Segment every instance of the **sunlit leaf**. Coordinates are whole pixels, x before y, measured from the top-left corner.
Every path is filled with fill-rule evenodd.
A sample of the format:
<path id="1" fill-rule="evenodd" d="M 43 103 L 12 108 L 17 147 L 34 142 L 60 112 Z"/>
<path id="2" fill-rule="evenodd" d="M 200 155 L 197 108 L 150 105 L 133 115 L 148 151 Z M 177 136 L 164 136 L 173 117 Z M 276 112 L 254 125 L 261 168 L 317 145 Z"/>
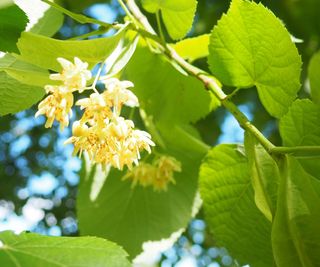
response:
<path id="1" fill-rule="evenodd" d="M 220 79 L 223 84 L 241 88 L 246 88 L 256 86 L 259 94 L 260 99 L 267 111 L 272 115 L 276 117 L 280 117 L 286 113 L 289 107 L 295 98 L 300 86 L 301 59 L 295 46 L 291 40 L 290 35 L 281 22 L 272 12 L 261 4 L 243 0 L 233 0 L 230 8 L 227 14 L 223 15 L 217 26 L 214 27 L 211 37 L 209 49 L 209 62 L 211 71 Z"/>
<path id="2" fill-rule="evenodd" d="M 248 264 L 253 267 L 268 267 L 273 266 L 273 260 L 270 237 L 271 229 L 271 224 L 255 205 L 254 196 L 247 158 L 238 149 L 237 145 L 219 145 L 209 151 L 200 168 L 200 191 L 203 202 L 206 220 L 212 233 L 217 245 L 226 247 L 232 256 L 242 265 Z"/>
<path id="3" fill-rule="evenodd" d="M 287 114 L 281 118 L 279 125 L 280 131 L 284 146 L 292 147 L 301 146 L 320 146 L 320 127 L 319 123 L 320 119 L 320 108 L 318 105 L 307 99 L 302 100 L 297 100 L 295 101 Z M 316 177 L 320 180 L 320 170 L 319 157 L 313 157 L 312 153 L 308 158 L 307 153 L 304 158 L 298 159 L 307 172 Z"/>
<path id="4" fill-rule="evenodd" d="M 1 243 L 0 250 L 0 260 L 1 266 L 10 267 L 56 267 L 60 266 L 67 267 L 127 267 L 131 266 L 129 262 L 126 258 L 127 254 L 122 248 L 113 243 L 103 239 L 92 237 L 50 237 L 29 233 L 24 233 L 17 235 L 9 231 L 0 233 L 0 239 Z"/>

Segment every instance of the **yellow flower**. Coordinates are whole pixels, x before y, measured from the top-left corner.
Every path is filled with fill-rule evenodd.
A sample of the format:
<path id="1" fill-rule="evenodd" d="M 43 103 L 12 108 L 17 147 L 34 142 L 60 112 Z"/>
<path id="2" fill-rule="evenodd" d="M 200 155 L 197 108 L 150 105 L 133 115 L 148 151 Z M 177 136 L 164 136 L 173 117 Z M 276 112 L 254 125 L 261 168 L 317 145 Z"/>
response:
<path id="1" fill-rule="evenodd" d="M 130 90 L 126 89 L 134 86 L 132 82 L 128 81 L 119 81 L 118 79 L 114 78 L 110 78 L 102 82 L 105 84 L 106 90 L 103 94 L 104 97 L 106 101 L 109 105 L 114 107 L 115 114 L 119 115 L 121 111 L 122 106 L 125 105 L 132 107 L 136 107 L 140 105 L 139 104 L 138 99 Z"/>
<path id="2" fill-rule="evenodd" d="M 145 150 L 149 153 L 151 153 L 151 149 L 150 146 L 155 146 L 155 144 L 151 139 L 151 135 L 148 133 L 144 131 L 138 130 L 134 130 L 131 136 L 128 140 L 128 146 L 131 147 L 137 146 L 141 149 L 140 150 L 144 149 Z"/>
<path id="3" fill-rule="evenodd" d="M 157 170 L 156 175 L 153 181 L 153 187 L 155 191 L 167 191 L 168 184 L 171 183 L 175 184 L 174 173 L 175 172 L 181 172 L 181 163 L 174 158 L 175 157 L 165 156 L 161 156 L 155 163 L 157 166 Z"/>
<path id="4" fill-rule="evenodd" d="M 88 67 L 88 63 L 84 62 L 82 62 L 79 58 L 75 57 L 74 59 L 74 63 L 71 62 L 66 59 L 62 58 L 57 58 L 58 63 L 59 62 L 63 69 L 61 73 L 53 74 L 50 75 L 50 79 L 62 81 L 66 87 L 71 91 L 69 92 L 77 91 L 81 92 L 85 89 L 87 81 L 91 79 L 93 77 L 92 76 L 91 72 L 87 69 Z"/>
<path id="5" fill-rule="evenodd" d="M 45 126 L 47 128 L 52 127 L 54 120 L 57 120 L 60 124 L 60 129 L 62 130 L 69 125 L 69 113 L 71 116 L 72 112 L 71 108 L 72 108 L 73 104 L 73 100 L 74 101 L 72 93 L 68 92 L 67 88 L 63 86 L 46 86 L 45 88 L 47 93 L 51 93 L 44 100 L 40 102 L 38 106 L 38 110 L 35 115 L 35 117 L 44 114 L 47 118 Z"/>
<path id="6" fill-rule="evenodd" d="M 92 93 L 89 98 L 87 98 L 81 99 L 76 102 L 76 105 L 80 106 L 81 110 L 85 109 L 85 111 L 81 120 L 83 122 L 88 122 L 92 125 L 96 124 L 103 125 L 104 125 L 106 119 L 108 119 L 112 117 L 112 112 L 110 108 L 106 103 L 102 95 L 98 93 Z"/>
<path id="7" fill-rule="evenodd" d="M 108 130 L 110 134 L 110 135 L 115 137 L 119 140 L 124 140 L 128 138 L 132 133 L 134 126 L 134 124 L 132 120 L 127 120 L 122 117 L 115 117 L 108 125 Z"/>
<path id="8" fill-rule="evenodd" d="M 181 172 L 181 163 L 174 158 L 175 157 L 165 156 L 161 156 L 156 162 L 156 163 L 158 166 L 159 171 L 159 175 L 169 177 L 173 175 L 173 172 Z"/>
<path id="9" fill-rule="evenodd" d="M 87 152 L 90 159 L 93 163 L 97 163 L 105 165 L 110 165 L 121 170 L 126 166 L 131 170 L 134 165 L 138 165 L 140 157 L 140 151 L 145 150 L 151 154 L 151 146 L 155 145 L 152 141 L 150 135 L 146 132 L 134 129 L 134 124 L 132 120 L 127 120 L 120 116 L 122 105 L 134 106 L 138 106 L 138 99 L 128 88 L 133 87 L 132 83 L 128 81 L 120 81 L 117 79 L 113 78 L 104 81 L 107 89 L 101 94 L 97 92 L 96 88 L 90 88 L 96 91 L 87 98 L 80 99 L 76 103 L 84 112 L 82 118 L 74 123 L 72 129 L 72 136 L 64 144 L 74 144 L 74 149 L 73 154 L 81 156 L 82 152 Z M 77 91 L 82 92 L 86 87 L 87 80 L 91 79 L 91 72 L 87 70 L 88 64 L 75 57 L 73 63 L 63 58 L 57 58 L 63 69 L 61 73 L 54 74 L 50 75 L 50 79 L 62 81 L 63 85 L 57 86 L 47 85 L 45 88 L 50 95 L 39 104 L 39 108 L 36 117 L 44 113 L 47 117 L 46 127 L 51 127 L 55 119 L 59 122 L 62 129 L 69 124 L 69 116 L 73 103 L 73 96 L 72 92 Z"/>
<path id="10" fill-rule="evenodd" d="M 132 169 L 133 164 L 138 164 L 138 159 L 136 154 L 135 151 L 129 150 L 124 147 L 116 151 L 116 153 L 112 153 L 112 156 L 110 160 L 110 164 L 114 167 L 120 169 L 118 170 L 123 170 L 124 166 L 126 166 L 130 169 Z"/>
<path id="11" fill-rule="evenodd" d="M 154 191 L 159 192 L 163 191 L 167 191 L 168 189 L 168 185 L 170 182 L 174 184 L 175 184 L 175 181 L 173 177 L 171 177 L 161 176 L 156 174 L 156 175 L 152 181 L 152 184 Z"/>
<path id="12" fill-rule="evenodd" d="M 90 149 L 94 140 L 92 140 L 92 135 L 90 139 L 90 130 L 88 126 L 84 124 L 83 124 L 79 121 L 75 121 L 73 124 L 72 128 L 72 132 L 73 136 L 68 139 L 64 142 L 64 144 L 68 144 L 72 143 L 74 144 L 74 148 L 73 155 L 77 155 L 79 153 L 80 157 L 81 156 L 83 151 L 86 150 Z"/>
<path id="13" fill-rule="evenodd" d="M 150 154 L 151 150 L 150 146 L 156 145 L 149 139 L 150 135 L 145 132 L 137 130 L 134 130 L 134 123 L 130 120 L 126 120 L 121 117 L 116 117 L 109 121 L 104 121 L 104 124 L 96 125 L 89 127 L 81 121 L 77 122 L 73 125 L 73 136 L 66 141 L 66 143 L 73 143 L 75 147 L 74 150 L 74 154 L 81 154 L 83 151 L 87 151 L 90 159 L 94 162 L 112 166 L 121 170 L 126 166 L 130 169 L 132 169 L 133 164 L 138 165 L 138 161 L 140 158 L 140 150 L 146 149 Z"/>
<path id="14" fill-rule="evenodd" d="M 140 151 L 145 150 L 151 153 L 151 149 L 150 146 L 156 145 L 151 141 L 151 137 L 148 133 L 139 130 L 135 130 L 133 121 L 125 119 L 121 117 L 116 117 L 111 121 L 107 127 L 108 131 L 109 140 L 109 144 L 112 149 L 113 156 L 111 162 L 113 166 L 121 170 L 126 166 L 131 169 L 133 164 L 138 165 L 138 161 L 140 158 Z"/>
<path id="15" fill-rule="evenodd" d="M 135 187 L 137 184 L 146 187 L 151 185 L 154 178 L 156 174 L 156 167 L 151 164 L 147 163 L 142 163 L 140 164 L 134 168 L 123 177 L 122 180 L 126 180 L 128 179 L 132 181 L 132 187 Z"/>
<path id="16" fill-rule="evenodd" d="M 174 177 L 174 172 L 181 172 L 181 163 L 173 157 L 167 156 L 162 156 L 151 164 L 147 163 L 142 163 L 135 167 L 124 176 L 121 180 L 126 180 L 128 179 L 132 181 L 132 187 L 139 185 L 144 186 L 142 187 L 152 186 L 153 190 L 159 192 L 168 190 L 168 186 L 170 183 L 174 184 L 176 183 Z"/>

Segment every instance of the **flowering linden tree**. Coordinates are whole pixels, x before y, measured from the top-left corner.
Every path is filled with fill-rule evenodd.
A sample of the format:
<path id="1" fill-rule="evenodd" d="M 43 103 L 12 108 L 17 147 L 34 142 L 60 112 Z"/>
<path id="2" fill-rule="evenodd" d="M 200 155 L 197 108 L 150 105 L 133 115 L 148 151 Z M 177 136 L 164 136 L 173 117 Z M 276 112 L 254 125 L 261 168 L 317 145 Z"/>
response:
<path id="1" fill-rule="evenodd" d="M 71 128 L 71 134 L 64 142 L 65 146 L 73 146 L 73 156 L 82 159 L 77 198 L 77 215 L 80 237 L 48 237 L 30 233 L 16 234 L 9 231 L 0 232 L 0 266 L 38 267 L 42 266 L 91 267 L 117 267 L 139 265 L 139 253 L 148 252 L 148 244 L 170 238 L 170 244 L 175 241 L 202 206 L 206 222 L 217 245 L 225 247 L 234 259 L 234 266 L 271 267 L 320 267 L 320 139 L 319 116 L 320 61 L 318 52 L 310 61 L 306 86 L 301 85 L 302 60 L 296 44 L 299 40 L 289 33 L 284 24 L 273 12 L 262 4 L 249 0 L 231 0 L 228 11 L 221 17 L 210 33 L 191 38 L 185 38 L 192 28 L 198 4 L 196 0 L 117 0 L 124 14 L 123 22 L 105 22 L 66 9 L 59 1 L 39 0 L 39 4 L 47 10 L 39 20 L 30 26 L 31 17 L 26 15 L 17 1 L 6 0 L 0 3 L 0 20 L 4 26 L 0 30 L 0 49 L 3 53 L 0 59 L 0 115 L 13 114 L 36 105 L 35 117 L 45 118 L 44 128 L 59 127 L 60 132 Z M 203 133 L 199 133 L 199 124 L 213 132 L 218 130 L 203 119 L 224 109 L 229 112 L 244 132 L 244 143 L 209 145 Z M 274 142 L 267 129 L 259 130 L 246 112 L 235 103 L 235 96 L 254 87 L 261 106 L 274 122 L 273 126 L 281 137 L 281 143 Z M 95 31 L 66 40 L 60 40 L 53 36 L 61 28 L 63 15 L 78 23 L 98 26 Z"/>

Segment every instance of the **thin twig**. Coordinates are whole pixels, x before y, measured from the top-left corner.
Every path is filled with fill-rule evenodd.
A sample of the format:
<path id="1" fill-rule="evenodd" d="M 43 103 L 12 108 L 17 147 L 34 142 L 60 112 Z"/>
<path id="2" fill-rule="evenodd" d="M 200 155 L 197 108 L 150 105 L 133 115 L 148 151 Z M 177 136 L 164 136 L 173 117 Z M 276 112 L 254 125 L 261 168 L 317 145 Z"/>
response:
<path id="1" fill-rule="evenodd" d="M 158 29 L 159 31 L 160 37 L 164 43 L 165 41 L 165 40 L 161 24 L 160 13 L 160 11 L 157 11 L 156 13 L 156 17 Z"/>
<path id="2" fill-rule="evenodd" d="M 131 13 L 122 0 L 118 0 L 118 2 L 127 15 L 135 25 L 138 29 L 139 27 L 136 19 Z"/>
<path id="3" fill-rule="evenodd" d="M 96 93 L 99 93 L 96 88 L 96 85 L 101 75 L 102 69 L 103 71 L 104 63 L 105 62 L 102 62 L 98 70 L 97 74 L 91 87 Z"/>

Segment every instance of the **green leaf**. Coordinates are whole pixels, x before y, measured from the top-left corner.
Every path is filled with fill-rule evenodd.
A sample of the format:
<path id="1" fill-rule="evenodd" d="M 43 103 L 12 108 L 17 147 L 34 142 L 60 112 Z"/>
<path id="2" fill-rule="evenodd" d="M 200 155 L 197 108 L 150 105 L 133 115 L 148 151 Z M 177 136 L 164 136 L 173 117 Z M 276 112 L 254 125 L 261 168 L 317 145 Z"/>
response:
<path id="1" fill-rule="evenodd" d="M 191 38 L 185 39 L 171 46 L 176 50 L 176 51 L 179 55 L 190 62 L 192 62 L 198 59 L 207 57 L 209 53 L 208 48 L 210 35 L 208 34 L 204 34 L 199 36 Z"/>
<path id="2" fill-rule="evenodd" d="M 1 98 L 0 107 L 0 116 L 5 115 L 11 113 L 16 113 L 23 110 L 28 108 L 37 102 L 43 97 L 44 93 L 44 89 L 40 87 L 24 84 L 11 77 L 5 72 L 1 71 L 0 74 L 0 100 Z"/>
<path id="3" fill-rule="evenodd" d="M 274 214 L 275 214 L 277 198 L 277 192 L 279 180 L 279 172 L 278 167 L 276 163 L 273 159 L 262 146 L 257 144 L 256 139 L 248 132 L 246 132 L 245 137 L 245 148 L 248 159 L 252 180 L 252 184 L 254 189 L 255 201 L 257 206 L 270 222 L 272 222 Z"/>
<path id="4" fill-rule="evenodd" d="M 255 204 L 253 191 L 247 159 L 239 149 L 238 145 L 219 145 L 209 151 L 200 168 L 200 191 L 203 202 L 206 220 L 212 233 L 217 245 L 226 247 L 231 255 L 238 261 L 241 266 L 247 264 L 253 267 L 268 267 L 273 266 L 273 257 L 272 257 L 270 236 L 271 232 L 271 224 L 258 209 Z"/>
<path id="5" fill-rule="evenodd" d="M 30 30 L 33 33 L 50 37 L 54 35 L 61 27 L 63 25 L 64 17 L 61 13 L 55 9 L 51 7 L 50 7 L 39 20 Z"/>
<path id="6" fill-rule="evenodd" d="M 288 108 L 296 97 L 297 92 L 301 86 L 299 80 L 301 69 L 301 59 L 296 48 L 282 22 L 269 10 L 262 5 L 250 1 L 240 0 L 233 0 L 230 8 L 227 14 L 222 17 L 212 32 L 209 48 L 209 62 L 211 71 L 221 80 L 223 84 L 240 88 L 246 88 L 256 86 L 261 101 L 265 108 L 271 115 L 279 118 L 286 113 Z"/>
<path id="7" fill-rule="evenodd" d="M 134 55 L 124 71 L 124 76 L 136 85 L 133 89 L 134 93 L 138 95 L 141 107 L 146 111 L 148 115 L 152 115 L 155 122 L 162 121 L 166 121 L 169 123 L 173 123 L 177 122 L 182 123 L 195 122 L 209 113 L 212 109 L 218 105 L 217 101 L 210 93 L 206 91 L 202 84 L 194 78 L 185 76 L 175 70 L 173 66 L 161 56 L 152 53 L 145 47 L 138 47 Z"/>
<path id="8" fill-rule="evenodd" d="M 165 25 L 171 38 L 175 40 L 183 38 L 188 32 L 191 29 L 196 10 L 197 4 L 197 0 L 143 0 L 142 2 L 143 6 L 147 11 L 151 13 L 155 13 L 161 11 L 162 17 Z"/>
<path id="9" fill-rule="evenodd" d="M 272 242 L 275 260 L 278 267 L 305 267 L 318 266 L 320 261 L 320 226 L 319 222 L 320 214 L 320 191 L 317 193 L 313 182 L 314 178 L 305 172 L 297 160 L 292 157 L 287 156 L 281 164 L 281 181 L 279 187 L 277 211 L 275 217 L 272 230 Z"/>
<path id="10" fill-rule="evenodd" d="M 1 246 L 0 247 L 0 258 L 1 266 L 10 267 L 70 267 L 122 267 L 131 266 L 129 262 L 126 258 L 127 255 L 125 251 L 114 243 L 99 238 L 91 237 L 51 237 L 30 233 L 24 233 L 17 235 L 9 231 L 0 233 Z"/>
<path id="11" fill-rule="evenodd" d="M 16 44 L 22 32 L 25 28 L 28 22 L 28 19 L 25 13 L 20 8 L 9 1 L 6 1 L 0 5 L 0 51 L 7 52 L 18 52 Z"/>
<path id="12" fill-rule="evenodd" d="M 311 101 L 307 99 L 297 99 L 293 104 L 286 115 L 282 117 L 279 124 L 280 132 L 283 142 L 284 146 L 307 146 L 320 145 L 320 127 L 319 123 L 320 119 L 320 108 L 315 104 Z"/>
<path id="13" fill-rule="evenodd" d="M 320 104 L 320 51 L 315 54 L 312 57 L 308 67 L 308 73 L 311 91 L 312 98 L 315 103 Z"/>
<path id="14" fill-rule="evenodd" d="M 4 57 L 0 58 L 0 71 L 5 71 L 8 75 L 22 83 L 31 85 L 40 86 L 42 87 L 47 84 L 51 84 L 54 82 L 49 79 L 49 72 L 46 70 L 23 61 L 18 59 L 14 56 L 10 54 L 6 54 Z"/>
<path id="15" fill-rule="evenodd" d="M 121 181 L 121 179 L 126 173 L 126 171 L 122 172 L 112 169 L 108 175 L 98 166 L 91 168 L 88 166 L 84 167 L 82 171 L 77 204 L 79 223 L 79 227 L 81 234 L 88 234 L 103 237 L 113 241 L 123 246 L 130 255 L 130 257 L 134 257 L 142 251 L 142 244 L 147 241 L 153 241 L 168 237 L 174 232 L 182 228 L 185 228 L 192 217 L 192 209 L 196 194 L 197 186 L 197 176 L 201 160 L 207 151 L 206 147 L 185 132 L 179 127 L 171 126 L 170 130 L 163 128 L 160 132 L 167 149 L 160 152 L 175 157 L 182 165 L 182 172 L 174 174 L 176 185 L 170 184 L 167 192 L 155 192 L 152 188 L 148 187 L 144 188 L 139 186 L 132 188 L 130 181 Z M 176 143 L 177 139 L 183 141 Z"/>
<path id="16" fill-rule="evenodd" d="M 282 117 L 279 124 L 280 134 L 282 138 L 284 146 L 292 147 L 301 146 L 320 146 L 320 127 L 319 123 L 320 119 L 320 107 L 311 101 L 307 99 L 301 100 L 296 100 L 291 107 L 286 115 Z M 320 180 L 320 171 L 319 158 L 314 158 L 310 154 L 310 158 L 306 157 L 302 159 L 298 159 L 307 172 L 316 177 Z"/>
<path id="17" fill-rule="evenodd" d="M 122 30 L 115 35 L 111 37 L 102 38 L 90 40 L 74 41 L 65 41 L 54 39 L 31 33 L 24 32 L 18 42 L 18 47 L 21 53 L 21 58 L 26 61 L 38 66 L 56 71 L 60 71 L 61 67 L 57 60 L 58 57 L 62 57 L 72 61 L 74 57 L 77 57 L 93 66 L 99 62 L 103 61 L 111 54 L 118 44 L 123 35 L 126 30 Z"/>

